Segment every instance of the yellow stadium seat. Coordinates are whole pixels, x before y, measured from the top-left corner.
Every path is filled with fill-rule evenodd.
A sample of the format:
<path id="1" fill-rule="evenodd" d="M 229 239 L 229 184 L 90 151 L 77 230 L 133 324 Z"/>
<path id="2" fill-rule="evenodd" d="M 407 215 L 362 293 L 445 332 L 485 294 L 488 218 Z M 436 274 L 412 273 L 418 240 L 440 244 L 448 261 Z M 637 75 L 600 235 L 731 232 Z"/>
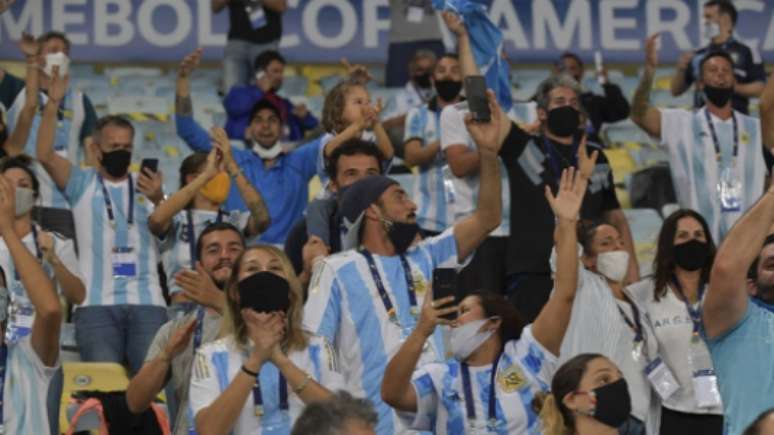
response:
<path id="1" fill-rule="evenodd" d="M 616 195 L 620 204 L 622 208 L 626 209 L 627 208 L 631 208 L 631 201 L 627 189 L 618 187 L 614 190 L 616 190 Z"/>
<path id="2" fill-rule="evenodd" d="M 614 148 L 605 150 L 605 153 L 609 161 L 614 177 L 617 182 L 623 182 L 627 176 L 636 171 L 637 166 L 628 149 L 624 148 Z"/>
<path id="3" fill-rule="evenodd" d="M 343 78 L 346 71 L 343 65 L 306 65 L 301 67 L 301 74 L 305 76 L 309 79 L 309 86 L 307 90 L 308 97 L 309 96 L 321 95 L 322 90 L 317 81 L 322 78 L 336 74 L 340 74 Z"/>
<path id="4" fill-rule="evenodd" d="M 322 188 L 322 186 L 320 180 L 318 176 L 314 176 L 310 181 L 308 185 L 309 195 L 309 199 L 310 201 L 316 197 L 316 196 Z"/>

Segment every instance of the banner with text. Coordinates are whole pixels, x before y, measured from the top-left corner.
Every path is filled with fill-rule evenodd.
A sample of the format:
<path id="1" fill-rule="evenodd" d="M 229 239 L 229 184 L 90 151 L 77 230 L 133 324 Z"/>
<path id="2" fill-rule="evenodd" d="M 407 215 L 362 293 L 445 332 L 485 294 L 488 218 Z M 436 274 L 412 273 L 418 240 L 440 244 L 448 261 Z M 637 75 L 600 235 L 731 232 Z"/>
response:
<path id="1" fill-rule="evenodd" d="M 13 7 L 0 17 L 0 59 L 22 58 L 15 44 L 23 31 L 37 35 L 51 29 L 67 32 L 73 43 L 72 58 L 77 61 L 128 62 L 139 61 L 176 61 L 197 47 L 204 47 L 206 59 L 216 60 L 222 56 L 228 25 L 228 11 L 213 16 L 208 0 L 17 0 Z M 489 5 L 489 17 L 503 30 L 507 55 L 514 62 L 534 63 L 554 60 L 562 51 L 573 50 L 589 60 L 595 50 L 601 50 L 607 62 L 642 63 L 644 37 L 655 32 L 662 32 L 662 62 L 675 62 L 680 53 L 707 44 L 702 38 L 702 0 L 482 0 Z M 390 21 L 388 0 L 289 0 L 289 8 L 283 17 L 282 51 L 291 61 L 333 63 L 344 57 L 356 62 L 381 63 L 386 59 Z M 763 0 L 736 0 L 735 4 L 739 10 L 738 37 L 759 52 L 765 61 L 774 62 L 774 2 Z M 453 46 L 452 38 L 441 24 L 447 48 Z"/>

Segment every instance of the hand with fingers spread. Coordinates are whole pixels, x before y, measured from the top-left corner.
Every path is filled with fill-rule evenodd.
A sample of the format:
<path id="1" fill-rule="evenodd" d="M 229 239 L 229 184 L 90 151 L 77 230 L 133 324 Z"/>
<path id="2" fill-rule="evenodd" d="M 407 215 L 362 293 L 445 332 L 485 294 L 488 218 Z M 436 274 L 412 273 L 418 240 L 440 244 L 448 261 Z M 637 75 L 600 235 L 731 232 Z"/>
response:
<path id="1" fill-rule="evenodd" d="M 557 219 L 561 221 L 577 221 L 582 204 L 587 184 L 579 172 L 572 167 L 563 170 L 556 197 L 552 194 L 550 186 L 545 186 L 545 195 L 547 200 Z"/>
<path id="2" fill-rule="evenodd" d="M 178 71 L 178 78 L 185 78 L 189 77 L 192 72 L 197 68 L 200 62 L 203 52 L 203 48 L 198 48 L 183 59 L 180 64 Z"/>
<path id="3" fill-rule="evenodd" d="M 189 322 L 177 328 L 171 336 L 168 343 L 159 356 L 160 359 L 167 363 L 169 363 L 186 349 L 196 328 L 197 321 L 194 319 Z"/>
<path id="4" fill-rule="evenodd" d="M 374 125 L 379 122 L 379 116 L 382 110 L 382 102 L 381 98 L 378 98 L 376 104 L 362 107 L 362 114 L 364 127 L 367 129 L 373 129 Z"/>
<path id="5" fill-rule="evenodd" d="M 594 150 L 590 156 L 587 151 L 587 136 L 584 132 L 578 150 L 577 159 L 579 176 L 588 181 L 591 177 L 599 154 L 598 150 Z"/>
<path id="6" fill-rule="evenodd" d="M 441 13 L 442 17 L 446 25 L 458 38 L 467 35 L 467 30 L 464 23 L 461 18 L 458 14 L 452 11 L 447 10 Z"/>
<path id="7" fill-rule="evenodd" d="M 4 176 L 0 175 L 0 234 L 4 234 L 7 230 L 14 231 L 15 211 L 15 189 Z"/>
<path id="8" fill-rule="evenodd" d="M 241 314 L 246 326 L 247 335 L 253 343 L 254 347 L 249 359 L 253 367 L 259 366 L 265 362 L 270 360 L 276 346 L 280 344 L 284 335 L 284 323 L 283 316 L 278 313 L 258 313 L 249 308 L 241 309 Z"/>
<path id="9" fill-rule="evenodd" d="M 458 307 L 454 303 L 455 296 L 449 296 L 435 300 L 432 299 L 432 295 L 428 293 L 423 302 L 421 313 L 416 328 L 417 332 L 426 338 L 433 334 L 437 325 L 442 324 L 447 325 L 451 325 L 454 321 L 443 318 L 442 316 L 458 312 Z"/>
<path id="10" fill-rule="evenodd" d="M 155 204 L 160 203 L 163 199 L 163 179 L 161 171 L 154 172 L 146 167 L 139 173 L 137 180 L 137 187 L 140 193 L 146 196 L 149 200 Z"/>
<path id="11" fill-rule="evenodd" d="M 501 110 L 493 91 L 487 89 L 487 97 L 491 113 L 490 121 L 486 122 L 473 121 L 472 114 L 467 114 L 465 120 L 466 128 L 477 145 L 480 152 L 484 151 L 493 153 L 497 156 L 502 146 L 502 141 L 500 140 L 501 118 Z"/>
<path id="12" fill-rule="evenodd" d="M 183 269 L 175 275 L 175 283 L 183 289 L 183 294 L 193 301 L 203 306 L 215 309 L 216 311 L 221 312 L 225 306 L 225 294 L 216 285 L 210 276 L 198 261 L 196 264 L 196 270 Z"/>
<path id="13" fill-rule="evenodd" d="M 28 58 L 34 57 L 38 56 L 40 49 L 40 45 L 35 37 L 28 33 L 22 32 L 22 37 L 18 44 L 19 47 L 23 54 Z"/>

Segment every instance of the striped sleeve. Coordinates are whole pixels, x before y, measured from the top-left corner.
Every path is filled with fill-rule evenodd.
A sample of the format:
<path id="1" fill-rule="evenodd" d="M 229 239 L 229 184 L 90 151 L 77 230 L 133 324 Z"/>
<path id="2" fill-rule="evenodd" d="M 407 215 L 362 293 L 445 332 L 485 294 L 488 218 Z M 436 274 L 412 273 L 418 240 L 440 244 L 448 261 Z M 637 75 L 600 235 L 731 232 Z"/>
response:
<path id="1" fill-rule="evenodd" d="M 408 113 L 405 122 L 404 143 L 414 139 L 423 140 L 424 135 L 423 133 L 424 125 L 421 114 L 424 109 L 425 108 L 420 107 L 416 108 L 412 108 Z"/>
<path id="2" fill-rule="evenodd" d="M 89 185 L 96 176 L 96 170 L 92 169 L 83 169 L 77 166 L 71 164 L 70 175 L 66 185 L 64 193 L 70 205 L 74 207 L 86 191 Z"/>
<path id="3" fill-rule="evenodd" d="M 535 339 L 531 331 L 531 324 L 523 329 L 520 339 L 509 341 L 505 347 L 505 352 L 512 360 L 516 361 L 531 375 L 546 385 L 550 385 L 554 373 L 558 367 L 558 357 L 554 355 Z"/>
<path id="4" fill-rule="evenodd" d="M 430 364 L 417 369 L 412 376 L 411 385 L 416 395 L 417 408 L 415 413 L 405 412 L 399 412 L 398 415 L 411 429 L 423 431 L 433 431 L 437 417 L 438 401 L 438 392 L 435 386 L 431 372 L 440 365 L 436 364 Z"/>
<path id="5" fill-rule="evenodd" d="M 304 328 L 324 338 L 330 343 L 335 344 L 341 316 L 341 292 L 334 268 L 324 261 L 321 267 L 317 268 L 310 281 L 308 298 L 305 304 L 304 315 Z"/>
<path id="6" fill-rule="evenodd" d="M 440 235 L 426 239 L 419 246 L 429 254 L 432 261 L 432 268 L 453 268 L 460 269 L 466 266 L 469 261 L 470 256 L 462 261 L 458 261 L 458 256 L 457 243 L 454 234 L 454 227 L 447 229 Z"/>
<path id="7" fill-rule="evenodd" d="M 310 373 L 320 384 L 332 392 L 339 390 L 346 389 L 346 386 L 338 364 L 337 356 L 335 351 L 327 339 L 318 336 L 314 336 L 310 339 L 309 350 L 313 365 L 314 373 Z"/>
<path id="8" fill-rule="evenodd" d="M 215 401 L 221 392 L 216 369 L 211 361 L 212 355 L 207 350 L 207 346 L 196 352 L 191 371 L 191 376 L 189 394 L 190 407 L 194 418 L 202 409 L 206 408 Z"/>

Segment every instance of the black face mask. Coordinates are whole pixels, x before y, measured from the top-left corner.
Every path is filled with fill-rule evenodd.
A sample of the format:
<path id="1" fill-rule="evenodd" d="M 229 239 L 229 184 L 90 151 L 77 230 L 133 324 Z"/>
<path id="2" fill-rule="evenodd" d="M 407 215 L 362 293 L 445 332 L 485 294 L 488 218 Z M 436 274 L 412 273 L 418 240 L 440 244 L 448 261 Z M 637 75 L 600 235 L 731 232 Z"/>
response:
<path id="1" fill-rule="evenodd" d="M 238 290 L 240 298 L 240 309 L 250 308 L 257 312 L 287 312 L 290 306 L 290 289 L 288 281 L 281 277 L 271 272 L 259 272 L 245 278 L 238 283 Z"/>
<path id="2" fill-rule="evenodd" d="M 446 102 L 449 102 L 453 100 L 459 95 L 462 88 L 462 81 L 446 80 L 437 80 L 433 83 L 437 94 L 440 99 Z"/>
<path id="3" fill-rule="evenodd" d="M 572 136 L 577 131 L 580 124 L 580 112 L 571 106 L 562 106 L 548 111 L 547 116 L 547 125 L 549 130 L 554 134 L 560 137 L 565 137 Z"/>
<path id="4" fill-rule="evenodd" d="M 431 82 L 431 77 L 430 73 L 422 73 L 413 76 L 413 81 L 421 88 L 430 88 L 432 83 Z"/>
<path id="5" fill-rule="evenodd" d="M 709 255 L 708 243 L 697 240 L 694 239 L 674 246 L 674 252 L 675 264 L 686 271 L 695 271 L 701 269 L 705 264 Z"/>
<path id="6" fill-rule="evenodd" d="M 617 381 L 592 390 L 596 401 L 593 418 L 608 426 L 616 428 L 621 426 L 629 418 L 631 411 L 631 401 L 626 381 L 623 377 Z"/>
<path id="7" fill-rule="evenodd" d="M 407 223 L 384 220 L 388 235 L 389 238 L 396 250 L 397 254 L 401 254 L 405 253 L 415 239 L 419 231 L 419 226 L 415 223 Z"/>
<path id="8" fill-rule="evenodd" d="M 732 97 L 734 92 L 733 87 L 724 88 L 711 86 L 704 84 L 704 94 L 707 100 L 711 102 L 714 106 L 722 107 L 726 105 Z"/>
<path id="9" fill-rule="evenodd" d="M 122 149 L 102 154 L 101 165 L 107 172 L 107 173 L 113 177 L 120 178 L 127 174 L 128 168 L 131 161 L 131 152 L 127 150 Z"/>

